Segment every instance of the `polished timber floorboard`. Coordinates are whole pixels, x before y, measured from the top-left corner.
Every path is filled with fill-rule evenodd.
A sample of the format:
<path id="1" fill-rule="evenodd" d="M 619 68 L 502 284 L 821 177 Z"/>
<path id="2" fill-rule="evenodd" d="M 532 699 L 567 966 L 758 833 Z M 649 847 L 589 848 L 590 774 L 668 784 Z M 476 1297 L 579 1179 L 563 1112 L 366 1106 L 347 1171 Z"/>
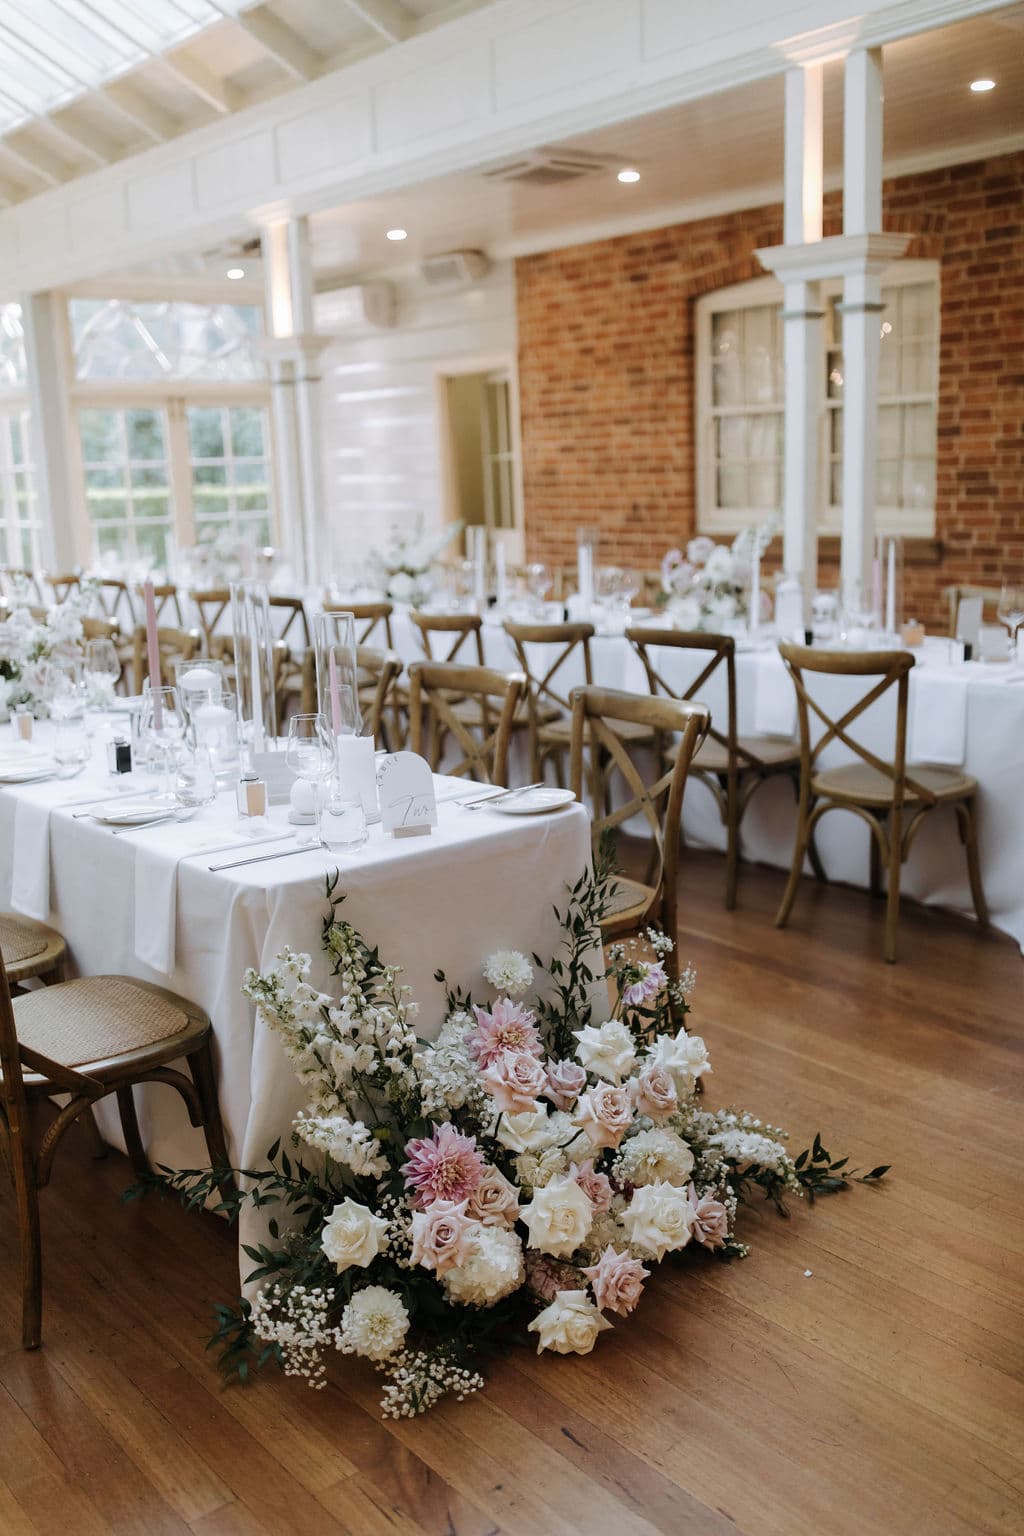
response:
<path id="1" fill-rule="evenodd" d="M 758 1208 L 746 1220 L 752 1257 L 730 1267 L 689 1255 L 662 1266 L 639 1311 L 583 1361 L 518 1352 L 496 1365 L 485 1393 L 415 1422 L 381 1423 L 374 1376 L 340 1360 L 325 1393 L 273 1374 L 247 1388 L 222 1390 L 204 1343 L 211 1305 L 236 1289 L 234 1238 L 219 1222 L 158 1202 L 122 1207 L 117 1197 L 131 1175 L 118 1155 L 93 1164 L 84 1142 L 69 1141 L 43 1200 L 46 1279 L 43 1350 L 30 1356 L 18 1349 L 12 1206 L 3 1192 L 0 1274 L 0 1534 L 223 1536 L 486 1536 L 639 1536 L 660 1531 L 668 1536 L 960 1536 L 1024 1531 L 1024 1226 L 1022 1222 L 1022 960 L 1013 943 L 934 912 L 906 907 L 895 968 L 881 961 L 884 907 L 861 892 L 804 886 L 789 931 L 771 927 L 783 880 L 778 872 L 745 867 L 735 914 L 722 908 L 723 861 L 695 854 L 685 862 L 681 951 L 699 970 L 692 1026 L 706 1035 L 715 1064 L 707 1102 L 739 1104 L 791 1129 L 796 1147 L 821 1127 L 827 1146 L 865 1166 L 892 1161 L 889 1183 L 820 1202 L 784 1221 Z"/>

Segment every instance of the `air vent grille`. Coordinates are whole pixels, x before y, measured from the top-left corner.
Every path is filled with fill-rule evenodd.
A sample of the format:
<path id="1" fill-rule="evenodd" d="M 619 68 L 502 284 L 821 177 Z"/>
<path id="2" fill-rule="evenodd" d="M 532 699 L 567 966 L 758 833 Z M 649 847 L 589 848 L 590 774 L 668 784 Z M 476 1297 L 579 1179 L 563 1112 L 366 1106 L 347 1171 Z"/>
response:
<path id="1" fill-rule="evenodd" d="M 528 155 L 519 157 L 482 172 L 483 178 L 492 183 L 510 183 L 541 186 L 557 185 L 586 176 L 606 173 L 611 166 L 623 163 L 620 158 L 567 149 L 543 147 Z"/>

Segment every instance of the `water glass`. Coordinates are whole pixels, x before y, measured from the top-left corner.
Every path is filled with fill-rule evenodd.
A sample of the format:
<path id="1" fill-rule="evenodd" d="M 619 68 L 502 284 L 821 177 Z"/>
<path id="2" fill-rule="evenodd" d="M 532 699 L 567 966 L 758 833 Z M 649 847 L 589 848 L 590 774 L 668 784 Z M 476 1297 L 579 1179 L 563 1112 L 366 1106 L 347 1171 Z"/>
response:
<path id="1" fill-rule="evenodd" d="M 1011 659 L 1016 666 L 1020 664 L 1019 632 L 1024 624 L 1024 583 L 1003 581 L 997 607 L 997 616 L 1001 623 L 1005 625 L 1009 633 Z"/>
<path id="2" fill-rule="evenodd" d="M 211 804 L 217 796 L 217 783 L 211 752 L 202 746 L 184 751 L 178 762 L 174 787 L 174 796 L 178 804 L 184 807 L 195 809 Z"/>
<path id="3" fill-rule="evenodd" d="M 172 771 L 176 763 L 177 755 L 185 736 L 186 720 L 175 688 L 163 686 L 157 688 L 146 688 L 140 724 L 140 737 L 145 749 L 145 755 L 154 770 L 161 774 L 163 796 L 169 803 L 173 802 Z"/>
<path id="4" fill-rule="evenodd" d="M 54 723 L 54 758 L 59 768 L 79 768 L 87 762 L 91 754 L 90 745 L 83 718 L 79 716 L 56 719 Z"/>
<path id="5" fill-rule="evenodd" d="M 368 834 L 365 812 L 360 798 L 348 798 L 349 792 L 343 791 L 337 779 L 332 777 L 321 800 L 319 815 L 319 830 L 321 843 L 331 849 L 352 851 L 365 844 Z"/>
<path id="6" fill-rule="evenodd" d="M 84 669 L 87 707 L 101 710 L 109 708 L 113 699 L 116 685 L 121 676 L 122 668 L 115 644 L 112 639 L 100 639 L 86 640 L 84 650 Z"/>

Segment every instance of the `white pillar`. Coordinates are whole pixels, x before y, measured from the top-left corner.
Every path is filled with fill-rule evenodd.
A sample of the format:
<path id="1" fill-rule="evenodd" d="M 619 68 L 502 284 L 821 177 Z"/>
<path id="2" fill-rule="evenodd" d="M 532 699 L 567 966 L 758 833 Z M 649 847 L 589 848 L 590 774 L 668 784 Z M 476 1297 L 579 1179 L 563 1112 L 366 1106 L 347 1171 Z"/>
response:
<path id="1" fill-rule="evenodd" d="M 879 349 L 880 338 L 881 286 L 879 265 L 866 260 L 845 275 L 843 299 L 843 461 L 841 581 L 843 590 L 871 581 L 875 529 Z M 844 128 L 844 236 L 861 238 L 882 232 L 882 76 L 881 49 L 850 52 L 845 67 Z"/>
<path id="2" fill-rule="evenodd" d="M 79 455 L 72 450 L 69 388 L 64 301 L 54 293 L 42 292 L 21 297 L 25 336 L 32 461 L 36 499 L 41 523 L 40 551 L 44 566 L 51 571 L 63 573 L 88 560 L 89 550 L 78 546 L 73 508 L 80 489 L 71 480 Z"/>

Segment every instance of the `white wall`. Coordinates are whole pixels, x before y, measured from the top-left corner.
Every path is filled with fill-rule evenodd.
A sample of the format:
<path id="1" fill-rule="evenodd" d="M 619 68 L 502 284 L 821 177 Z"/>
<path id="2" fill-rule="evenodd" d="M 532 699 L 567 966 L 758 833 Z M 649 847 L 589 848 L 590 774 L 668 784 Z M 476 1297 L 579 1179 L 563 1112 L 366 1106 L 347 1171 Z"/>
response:
<path id="1" fill-rule="evenodd" d="M 361 318 L 353 289 L 318 295 L 316 303 L 317 331 L 338 337 L 322 356 L 322 431 L 325 455 L 325 494 L 331 547 L 332 574 L 339 574 L 345 564 L 364 562 L 372 549 L 383 547 L 392 526 L 413 531 L 421 517 L 426 529 L 437 528 L 442 520 L 442 442 L 437 379 L 447 371 L 460 372 L 476 362 L 485 367 L 503 360 L 516 364 L 515 281 L 511 262 L 497 264 L 480 283 L 460 292 L 429 290 L 417 276 L 398 281 L 398 322 L 391 330 L 371 327 Z"/>

